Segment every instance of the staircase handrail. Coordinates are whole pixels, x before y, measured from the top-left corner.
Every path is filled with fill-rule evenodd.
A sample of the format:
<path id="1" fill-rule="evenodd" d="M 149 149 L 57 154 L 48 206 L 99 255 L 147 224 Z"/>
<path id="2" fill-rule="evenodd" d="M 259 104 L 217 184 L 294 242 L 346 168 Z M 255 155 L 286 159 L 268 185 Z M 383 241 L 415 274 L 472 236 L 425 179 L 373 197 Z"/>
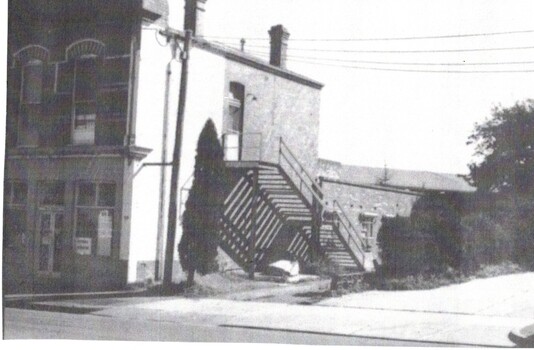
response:
<path id="1" fill-rule="evenodd" d="M 362 255 L 362 260 L 365 255 L 365 244 L 362 237 L 357 231 L 355 226 L 342 208 L 337 200 L 333 200 L 333 206 L 334 212 L 339 220 L 340 223 L 348 233 L 348 237 L 353 240 L 358 250 Z M 357 240 L 354 239 L 354 236 L 356 236 Z"/>
<path id="2" fill-rule="evenodd" d="M 308 172 L 300 162 L 284 141 L 282 137 L 280 137 L 279 154 L 279 165 L 282 166 L 281 160 L 282 156 L 298 177 L 301 185 L 303 183 L 308 190 L 312 195 L 313 198 L 324 208 L 323 198 L 324 198 L 323 194 L 319 187 Z M 298 169 L 297 169 L 293 163 L 297 164 Z M 285 154 L 286 152 L 290 157 L 290 158 Z M 302 185 L 300 188 L 302 192 Z M 304 174 L 305 176 L 301 175 Z"/>
<path id="3" fill-rule="evenodd" d="M 263 155 L 262 142 L 263 134 L 260 132 L 242 132 L 230 129 L 227 129 L 221 136 L 221 143 L 223 150 L 224 155 L 226 160 L 227 155 L 227 151 L 232 150 L 237 150 L 241 152 L 248 150 L 256 151 L 258 153 L 248 160 L 255 161 L 262 161 Z M 239 144 L 235 146 L 227 146 L 227 138 L 231 135 L 237 135 L 240 139 Z M 252 142 L 252 146 L 245 146 L 240 143 L 244 142 L 246 137 L 254 137 L 259 139 L 254 142 Z M 250 141 L 250 138 L 246 139 Z"/>

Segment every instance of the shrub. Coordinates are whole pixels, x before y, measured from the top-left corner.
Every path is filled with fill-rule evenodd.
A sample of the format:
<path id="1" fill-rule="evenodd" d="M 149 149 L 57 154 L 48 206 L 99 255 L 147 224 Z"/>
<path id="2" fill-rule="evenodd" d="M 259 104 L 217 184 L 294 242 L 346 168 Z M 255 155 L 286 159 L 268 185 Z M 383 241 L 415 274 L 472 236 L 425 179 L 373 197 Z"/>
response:
<path id="1" fill-rule="evenodd" d="M 223 207 L 226 175 L 222 145 L 220 145 L 214 123 L 209 119 L 206 123 L 199 137 L 196 154 L 193 184 L 186 202 L 182 221 L 183 233 L 178 248 L 181 266 L 187 273 L 187 285 L 192 286 L 195 272 L 205 274 L 217 270 L 216 256 L 219 241 L 218 234 Z"/>
<path id="2" fill-rule="evenodd" d="M 439 257 L 437 245 L 435 243 L 432 236 L 420 233 L 413 230 L 410 219 L 397 216 L 394 218 L 382 218 L 382 225 L 378 237 L 382 252 L 383 272 L 389 276 L 404 276 L 413 274 L 434 272 L 443 270 L 443 264 Z"/>
<path id="3" fill-rule="evenodd" d="M 465 243 L 463 247 L 463 259 L 464 265 L 470 265 L 471 270 L 485 264 L 496 264 L 507 261 L 514 261 L 529 269 L 534 269 L 534 210 L 534 202 L 526 196 L 494 194 L 477 194 L 470 206 L 470 211 L 461 219 L 461 230 Z"/>
<path id="4" fill-rule="evenodd" d="M 529 198 L 526 196 L 522 197 L 518 197 L 514 198 L 515 214 L 512 221 L 514 227 L 515 261 L 531 270 L 534 270 L 534 198 Z"/>
<path id="5" fill-rule="evenodd" d="M 414 204 L 410 218 L 412 230 L 421 234 L 431 236 L 433 241 L 437 246 L 440 264 L 450 266 L 459 269 L 462 255 L 461 213 L 464 199 L 462 195 L 454 194 L 428 193 L 419 198 Z"/>

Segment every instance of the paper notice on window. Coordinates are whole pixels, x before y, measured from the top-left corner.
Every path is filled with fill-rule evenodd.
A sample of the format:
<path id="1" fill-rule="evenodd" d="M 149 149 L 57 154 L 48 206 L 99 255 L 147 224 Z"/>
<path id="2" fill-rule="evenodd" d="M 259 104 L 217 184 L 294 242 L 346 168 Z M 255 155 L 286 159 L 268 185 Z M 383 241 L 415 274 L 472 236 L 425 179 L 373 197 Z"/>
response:
<path id="1" fill-rule="evenodd" d="M 78 255 L 91 255 L 92 240 L 93 239 L 89 238 L 76 237 L 74 242 L 75 244 L 75 250 Z"/>
<path id="2" fill-rule="evenodd" d="M 100 210 L 98 218 L 98 234 L 97 255 L 102 256 L 110 256 L 111 254 L 112 225 L 112 215 L 110 210 Z"/>

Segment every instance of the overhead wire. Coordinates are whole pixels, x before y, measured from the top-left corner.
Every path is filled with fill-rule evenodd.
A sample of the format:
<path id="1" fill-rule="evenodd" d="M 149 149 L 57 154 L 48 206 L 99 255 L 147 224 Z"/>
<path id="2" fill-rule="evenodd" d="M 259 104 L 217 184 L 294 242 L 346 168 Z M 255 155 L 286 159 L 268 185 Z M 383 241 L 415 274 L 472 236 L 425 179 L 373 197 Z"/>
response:
<path id="1" fill-rule="evenodd" d="M 502 51 L 527 50 L 534 49 L 534 46 L 515 46 L 511 47 L 501 47 L 479 48 L 451 49 L 438 49 L 404 50 L 364 50 L 342 49 L 333 49 L 311 48 L 289 48 L 290 51 L 298 51 L 321 52 L 346 53 L 381 53 L 387 54 L 392 53 L 396 54 L 415 53 L 441 53 L 464 52 L 474 52 L 497 51 Z M 267 49 L 270 47 L 268 46 L 249 45 L 244 47 L 263 48 Z"/>
<path id="2" fill-rule="evenodd" d="M 368 60 L 314 56 L 312 52 L 345 54 L 356 53 L 397 54 L 416 53 L 449 53 L 472 52 L 507 51 L 528 50 L 534 49 L 534 46 L 512 46 L 508 47 L 499 47 L 444 49 L 385 50 L 372 50 L 342 49 L 289 47 L 287 57 L 288 61 L 312 65 L 354 69 L 405 72 L 444 73 L 529 73 L 534 72 L 534 68 L 492 70 L 446 69 L 424 69 L 424 67 L 435 67 L 439 66 L 446 67 L 502 66 L 511 65 L 532 65 L 534 61 L 527 60 L 481 62 L 424 62 L 402 61 Z M 375 38 L 329 39 L 331 41 L 356 41 L 434 39 L 456 38 L 526 33 L 532 33 L 534 30 L 526 30 L 522 31 L 515 31 L 484 33 L 410 37 L 384 38 Z M 269 56 L 269 46 L 261 45 L 248 45 L 244 47 L 246 53 L 259 56 Z M 423 67 L 414 69 L 401 68 L 393 66 L 412 66 Z M 238 43 L 229 43 L 225 44 L 239 49 Z M 292 51 L 303 52 L 305 55 L 293 54 Z M 307 41 L 320 41 L 323 39 L 310 39 Z M 378 65 L 379 67 L 367 66 L 369 65 Z M 311 53 L 308 56 L 305 52 Z"/>
<path id="3" fill-rule="evenodd" d="M 477 33 L 459 34 L 438 35 L 432 36 L 420 36 L 398 37 L 388 37 L 366 38 L 313 38 L 293 39 L 291 40 L 296 42 L 301 41 L 318 42 L 322 41 L 326 42 L 330 41 L 334 42 L 367 41 L 391 41 L 414 40 L 439 39 L 461 38 L 472 37 L 480 37 L 504 35 L 534 33 L 534 30 L 527 30 L 508 31 L 496 32 Z M 252 40 L 271 40 L 268 38 L 251 37 L 253 38 L 214 36 L 208 36 L 205 38 L 218 39 L 234 39 L 241 40 L 239 39 Z"/>
<path id="4" fill-rule="evenodd" d="M 347 59 L 334 58 L 293 55 L 287 55 L 288 59 L 294 60 L 297 59 L 301 61 L 306 60 L 313 62 L 332 62 L 351 63 L 366 64 L 389 65 L 421 66 L 480 66 L 503 65 L 511 65 L 534 64 L 534 60 L 530 61 L 513 61 L 479 62 L 417 62 L 395 61 L 383 61 L 369 60 Z M 244 51 L 248 53 L 261 56 L 268 56 L 269 54 L 265 52 L 251 51 Z"/>
<path id="5" fill-rule="evenodd" d="M 363 70 L 401 72 L 424 73 L 449 73 L 458 74 L 465 73 L 470 74 L 483 73 L 534 73 L 534 69 L 514 69 L 490 70 L 444 69 L 440 70 L 436 69 L 422 69 L 420 68 L 414 69 L 381 67 L 365 66 L 365 64 L 400 66 L 466 66 L 505 65 L 534 64 L 534 61 L 489 62 L 458 63 L 452 62 L 444 62 L 440 63 L 426 62 L 398 62 L 376 61 L 352 60 L 330 59 L 336 63 L 323 62 L 327 60 L 323 58 L 317 58 L 288 55 L 286 59 L 290 62 L 312 65 Z M 252 54 L 264 59 L 268 57 L 269 53 L 245 51 L 247 53 Z M 349 63 L 361 64 L 359 65 L 350 65 Z"/>
<path id="6" fill-rule="evenodd" d="M 437 70 L 415 69 L 390 68 L 361 66 L 338 64 L 331 64 L 327 63 L 313 62 L 301 60 L 288 58 L 288 60 L 299 63 L 322 66 L 327 66 L 341 68 L 346 68 L 364 70 L 384 71 L 401 72 L 428 73 L 534 73 L 534 68 L 531 70 L 527 69 L 523 70 Z"/>

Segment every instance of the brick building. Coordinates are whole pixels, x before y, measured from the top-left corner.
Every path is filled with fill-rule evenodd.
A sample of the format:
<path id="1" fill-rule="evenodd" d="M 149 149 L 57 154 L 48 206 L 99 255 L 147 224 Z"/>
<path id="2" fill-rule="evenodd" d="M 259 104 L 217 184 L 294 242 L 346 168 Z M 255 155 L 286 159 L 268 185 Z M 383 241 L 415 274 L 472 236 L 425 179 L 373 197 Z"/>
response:
<path id="1" fill-rule="evenodd" d="M 114 289 L 149 277 L 160 278 L 166 232 L 171 155 L 173 147 L 180 74 L 179 51 L 172 41 L 176 38 L 181 46 L 185 33 L 168 28 L 169 7 L 166 0 L 89 0 L 55 1 L 19 0 L 9 2 L 7 122 L 4 191 L 4 218 L 3 283 L 5 292 L 60 290 Z M 285 69 L 285 56 L 289 34 L 281 25 L 271 27 L 271 58 L 268 62 L 202 38 L 202 16 L 207 0 L 187 0 L 185 28 L 194 32 L 189 61 L 189 74 L 179 179 L 180 193 L 185 196 L 193 169 L 196 143 L 202 127 L 209 117 L 213 120 L 221 136 L 235 183 L 227 201 L 225 225 L 221 234 L 223 248 L 242 266 L 259 263 L 271 247 L 281 247 L 302 259 L 309 259 L 311 231 L 320 223 L 312 221 L 311 211 L 318 206 L 313 180 L 317 170 L 320 94 L 321 84 Z M 302 168 L 310 175 L 304 180 Z M 285 159 L 285 171 L 280 164 Z M 243 213 L 249 219 L 237 217 Z"/>
<path id="2" fill-rule="evenodd" d="M 323 159 L 319 159 L 318 166 L 318 175 L 321 180 L 326 206 L 331 207 L 336 201 L 343 208 L 354 224 L 358 225 L 360 231 L 370 246 L 374 248 L 382 217 L 392 217 L 396 216 L 409 217 L 415 201 L 425 193 L 462 194 L 471 193 L 476 190 L 461 176 L 454 174 L 438 173 L 426 171 L 417 171 L 348 165 L 333 161 Z M 379 256 L 375 250 L 375 257 Z"/>

